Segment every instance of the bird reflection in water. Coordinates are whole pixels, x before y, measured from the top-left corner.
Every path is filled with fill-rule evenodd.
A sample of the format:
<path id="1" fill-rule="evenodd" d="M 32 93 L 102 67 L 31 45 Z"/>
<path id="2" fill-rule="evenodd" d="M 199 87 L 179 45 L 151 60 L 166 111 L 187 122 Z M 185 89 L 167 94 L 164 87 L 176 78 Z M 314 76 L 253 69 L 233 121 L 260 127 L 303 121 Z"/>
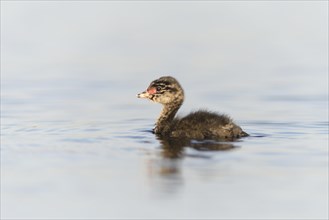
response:
<path id="1" fill-rule="evenodd" d="M 238 147 L 232 142 L 223 142 L 212 140 L 203 140 L 201 141 L 185 139 L 177 138 L 169 138 L 157 135 L 157 139 L 160 141 L 161 147 L 161 155 L 163 163 L 160 164 L 159 174 L 163 175 L 167 175 L 175 174 L 180 172 L 180 160 L 185 157 L 190 157 L 202 159 L 209 159 L 212 157 L 201 152 L 208 151 L 230 151 Z M 189 153 L 185 153 L 185 148 L 191 148 L 197 151 L 193 154 Z"/>
<path id="2" fill-rule="evenodd" d="M 194 149 L 198 151 L 226 151 L 231 150 L 237 147 L 233 143 L 227 142 L 221 142 L 213 140 L 203 140 L 201 141 L 185 139 L 175 138 L 169 138 L 158 136 L 157 135 L 157 139 L 160 141 L 162 149 L 162 156 L 165 158 L 169 158 L 173 159 L 177 158 L 181 158 L 185 156 L 191 157 L 192 155 L 186 154 L 184 156 L 184 148 L 188 147 Z M 198 157 L 203 158 L 205 157 L 200 154 L 196 154 L 198 155 L 193 155 L 193 158 L 194 157 Z"/>
<path id="3" fill-rule="evenodd" d="M 228 151 L 238 148 L 233 142 L 223 142 L 211 140 L 204 140 L 200 141 L 175 138 L 166 138 L 162 136 L 157 135 L 157 139 L 159 140 L 161 149 L 160 150 L 160 160 L 159 157 L 148 160 L 148 176 L 150 181 L 156 186 L 157 192 L 160 192 L 170 195 L 177 192 L 184 184 L 184 171 L 182 167 L 183 158 L 209 159 L 213 157 L 208 154 L 203 153 L 206 151 Z M 194 149 L 196 151 L 187 151 L 188 148 Z M 159 191 L 159 186 L 161 190 Z"/>

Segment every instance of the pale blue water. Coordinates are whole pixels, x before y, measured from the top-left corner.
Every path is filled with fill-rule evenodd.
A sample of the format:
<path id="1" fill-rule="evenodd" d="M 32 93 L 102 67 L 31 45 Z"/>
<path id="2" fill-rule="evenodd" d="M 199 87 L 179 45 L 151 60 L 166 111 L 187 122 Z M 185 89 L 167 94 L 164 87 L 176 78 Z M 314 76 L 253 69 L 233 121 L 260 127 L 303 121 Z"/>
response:
<path id="1" fill-rule="evenodd" d="M 124 219 L 128 218 L 151 219 L 184 218 L 193 219 L 328 219 L 328 20 L 327 2 L 248 2 L 105 2 L 73 2 L 6 2 L 1 3 L 1 219 Z M 156 104 L 136 98 L 136 94 L 144 90 L 153 79 L 168 74 L 175 76 L 185 89 L 186 100 L 179 114 L 183 115 L 200 107 L 230 114 L 251 136 L 229 144 L 226 150 L 218 149 L 220 143 L 204 143 L 194 142 L 184 147 L 162 142 L 150 132 L 161 108 Z"/>

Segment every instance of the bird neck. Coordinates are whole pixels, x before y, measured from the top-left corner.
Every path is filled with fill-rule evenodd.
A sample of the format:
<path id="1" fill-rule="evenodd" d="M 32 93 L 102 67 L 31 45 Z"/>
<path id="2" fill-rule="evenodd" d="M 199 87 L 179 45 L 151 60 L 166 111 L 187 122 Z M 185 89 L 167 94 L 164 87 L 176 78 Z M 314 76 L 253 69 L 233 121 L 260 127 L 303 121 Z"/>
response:
<path id="1" fill-rule="evenodd" d="M 176 102 L 164 105 L 160 115 L 157 121 L 156 126 L 154 130 L 155 133 L 165 133 L 166 130 L 170 128 L 169 127 L 175 116 L 177 112 L 181 106 L 183 102 L 183 100 L 181 100 Z"/>

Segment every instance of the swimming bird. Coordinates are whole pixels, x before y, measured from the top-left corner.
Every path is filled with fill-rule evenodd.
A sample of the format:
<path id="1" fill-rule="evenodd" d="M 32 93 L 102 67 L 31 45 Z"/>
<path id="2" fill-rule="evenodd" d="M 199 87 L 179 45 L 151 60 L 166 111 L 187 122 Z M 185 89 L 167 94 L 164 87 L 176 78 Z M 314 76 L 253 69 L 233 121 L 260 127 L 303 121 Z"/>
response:
<path id="1" fill-rule="evenodd" d="M 218 113 L 205 110 L 199 110 L 191 113 L 184 117 L 175 117 L 176 113 L 182 105 L 184 100 L 184 90 L 178 81 L 173 76 L 164 76 L 151 82 L 147 89 L 143 92 L 137 95 L 138 98 L 145 98 L 163 105 L 163 108 L 153 130 L 154 133 L 161 137 L 167 138 L 171 138 L 194 139 L 199 140 L 210 139 L 230 141 L 247 136 L 249 135 L 245 132 L 237 125 L 233 121 L 230 117 L 224 114 L 218 114 Z"/>

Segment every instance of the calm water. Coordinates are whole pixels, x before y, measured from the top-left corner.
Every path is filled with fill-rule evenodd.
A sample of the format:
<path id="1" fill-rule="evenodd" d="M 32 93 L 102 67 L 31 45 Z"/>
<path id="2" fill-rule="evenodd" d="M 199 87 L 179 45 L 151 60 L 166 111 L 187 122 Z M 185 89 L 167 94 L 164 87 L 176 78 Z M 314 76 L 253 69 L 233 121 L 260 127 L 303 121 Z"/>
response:
<path id="1" fill-rule="evenodd" d="M 328 15 L 328 2 L 206 2 L 82 2 L 1 2 L 1 219 L 59 219 L 164 218 L 229 219 L 328 219 L 328 211 Z M 183 115 L 200 107 L 230 114 L 251 136 L 232 143 L 196 142 L 183 146 L 159 140 L 150 132 L 162 106 L 136 98 L 136 94 L 144 90 L 152 79 L 169 74 L 177 77 L 185 89 L 186 100 L 179 114 Z"/>

